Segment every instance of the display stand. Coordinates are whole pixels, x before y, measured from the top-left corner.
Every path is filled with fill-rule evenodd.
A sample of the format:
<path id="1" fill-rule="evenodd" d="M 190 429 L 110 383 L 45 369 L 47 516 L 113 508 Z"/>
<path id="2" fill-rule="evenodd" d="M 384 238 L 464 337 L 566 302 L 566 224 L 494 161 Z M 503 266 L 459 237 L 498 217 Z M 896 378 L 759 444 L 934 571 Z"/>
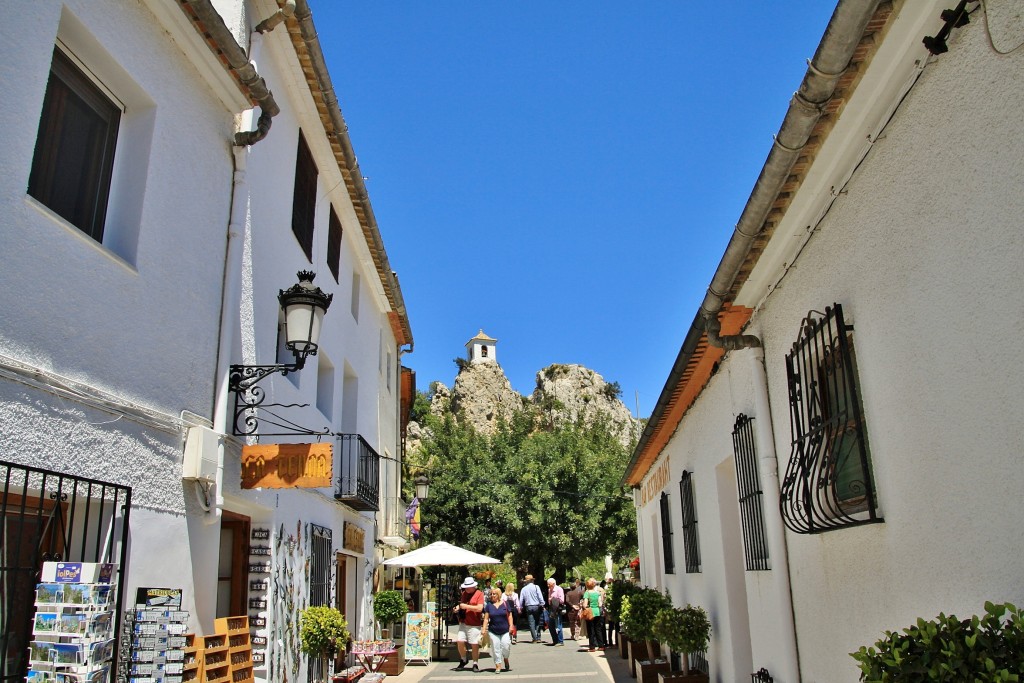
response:
<path id="1" fill-rule="evenodd" d="M 37 584 L 36 591 L 33 639 L 30 644 L 28 683 L 61 680 L 70 683 L 107 683 L 114 648 L 112 595 L 114 564 L 47 562 L 43 566 L 42 582 Z"/>
<path id="2" fill-rule="evenodd" d="M 254 683 L 252 641 L 248 616 L 236 616 L 215 619 L 215 633 L 227 635 L 229 675 L 231 683 Z"/>
<path id="3" fill-rule="evenodd" d="M 431 632 L 433 624 L 433 614 L 428 613 L 406 613 L 405 618 L 405 654 L 406 662 L 421 661 L 425 664 L 429 664 L 431 659 Z"/>
<path id="4" fill-rule="evenodd" d="M 119 681 L 126 683 L 181 683 L 185 682 L 186 652 L 189 642 L 185 635 L 189 613 L 181 609 L 182 590 L 178 588 L 137 588 L 134 610 L 127 610 L 125 620 L 122 652 L 126 655 L 119 670 Z"/>

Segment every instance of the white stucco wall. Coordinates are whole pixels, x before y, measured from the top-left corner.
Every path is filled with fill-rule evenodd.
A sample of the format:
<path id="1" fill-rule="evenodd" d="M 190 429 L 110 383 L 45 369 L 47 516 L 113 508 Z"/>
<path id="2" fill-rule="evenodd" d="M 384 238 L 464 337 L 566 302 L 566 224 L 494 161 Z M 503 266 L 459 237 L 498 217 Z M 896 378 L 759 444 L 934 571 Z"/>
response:
<path id="1" fill-rule="evenodd" d="M 764 258 L 748 281 L 762 288 L 741 290 L 739 303 L 758 307 L 747 330 L 763 340 L 774 444 L 780 470 L 784 470 L 790 454 L 790 420 L 784 359 L 797 337 L 805 314 L 839 302 L 851 323 L 875 481 L 884 523 L 808 535 L 785 532 L 801 678 L 804 683 L 856 682 L 858 674 L 849 652 L 940 611 L 964 617 L 984 611 L 985 600 L 1022 602 L 1024 593 L 1014 559 L 1024 554 L 1024 512 L 1015 503 L 1023 482 L 1018 459 L 1024 431 L 1019 408 L 1024 398 L 1024 309 L 1019 294 L 1024 275 L 1024 196 L 1024 137 L 1021 129 L 1023 53 L 999 57 L 989 48 L 980 17 L 952 37 L 949 52 L 933 60 L 796 260 Z M 673 462 L 668 487 L 674 517 L 678 518 L 678 481 L 683 467 L 694 471 L 703 567 L 701 575 L 685 575 L 678 520 L 675 537 L 676 575 L 654 576 L 660 530 L 649 528 L 658 511 L 657 496 L 639 513 L 645 581 L 666 583 L 676 602 L 691 601 L 709 608 L 715 628 L 710 652 L 712 680 L 740 680 L 746 676 L 740 603 L 745 601 L 753 670 L 765 665 L 779 682 L 797 679 L 785 674 L 785 596 L 779 585 L 782 538 L 772 538 L 772 572 L 745 572 L 742 595 L 729 580 L 729 504 L 725 498 L 730 467 L 732 426 L 737 412 L 753 416 L 763 427 L 768 411 L 749 400 L 759 394 L 749 351 L 730 353 L 688 413 L 662 454 Z M 1016 24 L 995 22 L 996 38 L 1005 48 Z M 764 286 L 777 280 L 786 261 L 793 265 L 768 297 Z M 775 232 L 781 240 L 800 229 L 785 224 Z M 768 522 L 779 524 L 777 506 L 765 506 Z M 767 494 L 779 484 L 761 477 Z"/>
<path id="2" fill-rule="evenodd" d="M 981 22 L 973 22 L 950 41 L 950 51 L 930 66 L 787 277 L 752 322 L 753 331 L 764 338 L 778 451 L 783 464 L 790 451 L 784 357 L 806 312 L 839 302 L 851 319 L 875 481 L 885 523 L 808 536 L 788 534 L 803 681 L 854 681 L 858 677 L 847 653 L 876 640 L 885 629 L 902 629 L 919 617 L 932 618 L 941 611 L 965 616 L 983 611 L 984 600 L 1021 602 L 1024 592 L 1013 558 L 1024 555 L 1024 515 L 1016 501 L 1022 484 L 1019 456 L 1024 436 L 1020 411 L 1024 382 L 1024 308 L 1019 299 L 1024 273 L 1024 197 L 1024 141 L 1019 113 L 1024 105 L 1024 54 L 998 58 L 987 46 Z"/>

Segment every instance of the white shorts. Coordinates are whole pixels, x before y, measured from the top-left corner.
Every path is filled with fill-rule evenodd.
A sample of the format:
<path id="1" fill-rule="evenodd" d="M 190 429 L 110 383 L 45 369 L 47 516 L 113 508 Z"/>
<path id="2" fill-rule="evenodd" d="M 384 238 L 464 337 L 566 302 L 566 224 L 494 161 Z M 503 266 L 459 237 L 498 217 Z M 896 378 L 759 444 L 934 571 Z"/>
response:
<path id="1" fill-rule="evenodd" d="M 481 635 L 481 626 L 471 626 L 460 622 L 456 642 L 466 642 L 471 645 L 476 645 L 480 643 Z"/>

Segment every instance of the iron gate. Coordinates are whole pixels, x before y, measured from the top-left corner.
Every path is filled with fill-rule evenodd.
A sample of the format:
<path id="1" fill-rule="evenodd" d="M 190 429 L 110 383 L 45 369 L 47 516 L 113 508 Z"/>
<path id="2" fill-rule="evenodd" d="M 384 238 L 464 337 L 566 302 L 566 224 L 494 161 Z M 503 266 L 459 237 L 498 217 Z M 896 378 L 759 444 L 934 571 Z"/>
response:
<path id="1" fill-rule="evenodd" d="M 117 567 L 112 606 L 114 613 L 114 656 L 107 680 L 113 680 L 116 670 L 122 611 L 122 588 L 124 578 L 131 493 L 130 487 L 0 461 L 0 614 L 0 682 L 23 681 L 27 675 L 29 643 L 32 639 L 35 587 L 39 580 L 43 561 L 114 562 Z"/>

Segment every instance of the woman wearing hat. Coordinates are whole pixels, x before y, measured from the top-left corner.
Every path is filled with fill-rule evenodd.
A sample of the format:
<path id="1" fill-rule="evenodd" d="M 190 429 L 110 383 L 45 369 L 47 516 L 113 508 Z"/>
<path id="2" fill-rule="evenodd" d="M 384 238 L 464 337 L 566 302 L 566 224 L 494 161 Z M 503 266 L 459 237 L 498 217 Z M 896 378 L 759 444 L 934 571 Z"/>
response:
<path id="1" fill-rule="evenodd" d="M 459 616 L 459 630 L 456 639 L 460 660 L 457 670 L 464 670 L 468 663 L 466 648 L 467 642 L 471 647 L 473 663 L 472 669 L 474 672 L 478 671 L 479 646 L 483 621 L 482 613 L 484 606 L 484 594 L 477 589 L 477 581 L 471 577 L 466 577 L 461 587 L 460 604 L 453 609 Z"/>

